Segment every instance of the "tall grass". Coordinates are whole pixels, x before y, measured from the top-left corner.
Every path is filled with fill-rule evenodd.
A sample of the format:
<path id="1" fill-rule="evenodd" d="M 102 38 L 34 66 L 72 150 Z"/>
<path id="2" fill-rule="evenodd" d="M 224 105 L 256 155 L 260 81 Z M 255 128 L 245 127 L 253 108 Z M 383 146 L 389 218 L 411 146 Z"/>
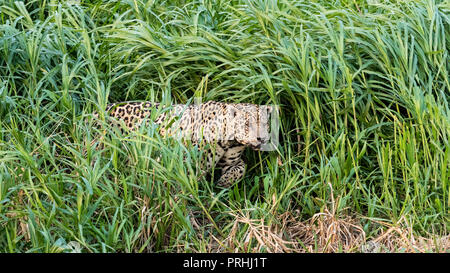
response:
<path id="1" fill-rule="evenodd" d="M 431 238 L 448 237 L 450 196 L 450 149 L 449 72 L 450 22 L 448 1 L 259 1 L 56 1 L 22 1 L 0 0 L 0 252 L 50 252 L 73 251 L 93 252 L 334 251 L 360 251 L 360 247 L 339 241 L 335 247 L 317 232 L 313 243 L 305 239 L 304 230 L 321 228 L 322 215 L 329 215 L 332 222 L 361 228 L 348 230 L 368 241 L 394 230 L 409 230 L 401 236 Z M 92 111 L 103 111 L 107 103 L 128 100 L 160 101 L 168 104 L 189 102 L 195 96 L 207 100 L 280 105 L 281 143 L 277 153 L 246 151 L 248 170 L 244 180 L 228 190 L 214 187 L 214 176 L 200 176 L 196 166 L 202 152 L 170 139 L 161 139 L 151 127 L 130 135 L 122 135 L 104 124 L 103 128 L 109 132 L 99 143 L 94 140 L 105 132 L 92 125 Z M 399 245 L 387 251 L 400 251 Z"/>

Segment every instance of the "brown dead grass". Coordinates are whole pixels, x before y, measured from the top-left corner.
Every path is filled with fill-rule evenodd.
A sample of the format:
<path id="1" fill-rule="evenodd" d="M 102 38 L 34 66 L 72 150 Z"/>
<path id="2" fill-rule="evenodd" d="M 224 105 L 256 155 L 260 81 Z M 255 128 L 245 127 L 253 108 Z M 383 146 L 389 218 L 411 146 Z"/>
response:
<path id="1" fill-rule="evenodd" d="M 214 240 L 208 248 L 208 252 L 240 252 L 299 253 L 312 252 L 316 253 L 355 252 L 371 253 L 380 252 L 450 252 L 450 234 L 440 235 L 432 233 L 422 236 L 416 235 L 413 231 L 412 224 L 407 221 L 406 217 L 402 217 L 397 223 L 393 224 L 367 218 L 363 216 L 350 213 L 345 209 L 338 211 L 339 198 L 335 199 L 331 193 L 331 199 L 329 205 L 324 208 L 322 212 L 316 214 L 306 221 L 299 221 L 300 211 L 288 211 L 280 215 L 275 215 L 273 219 L 269 224 L 263 219 L 252 219 L 248 213 L 238 212 L 230 213 L 235 219 L 230 231 L 225 239 L 221 239 L 211 236 Z M 368 239 L 361 224 L 362 220 L 369 221 L 380 226 L 380 233 Z M 240 233 L 243 228 L 245 230 L 244 234 Z M 332 186 L 329 185 L 332 193 L 333 192 Z"/>
<path id="2" fill-rule="evenodd" d="M 213 252 L 244 252 L 295 253 L 330 253 L 343 252 L 348 253 L 352 252 L 375 253 L 380 252 L 384 253 L 399 252 L 411 253 L 440 252 L 450 252 L 450 235 L 441 236 L 430 234 L 426 237 L 413 234 L 411 225 L 407 225 L 405 219 L 395 225 L 374 221 L 381 225 L 380 234 L 367 240 L 365 232 L 359 222 L 362 217 L 354 215 L 337 215 L 332 211 L 324 208 L 324 212 L 318 213 L 306 221 L 297 221 L 293 214 L 289 212 L 279 215 L 277 223 L 265 224 L 263 220 L 252 219 L 247 215 L 239 214 L 233 215 L 236 219 L 227 238 L 223 240 L 215 239 L 214 245 L 209 250 Z M 247 228 L 243 236 L 237 236 L 239 229 L 243 227 Z"/>
<path id="3" fill-rule="evenodd" d="M 287 231 L 290 237 L 297 241 L 301 247 L 296 248 L 297 252 L 319 252 L 323 253 L 346 252 L 355 252 L 362 243 L 366 242 L 366 235 L 357 217 L 345 214 L 345 210 L 338 212 L 337 208 L 339 203 L 339 198 L 335 199 L 333 195 L 333 187 L 329 184 L 331 191 L 331 209 L 326 206 L 323 211 L 312 216 L 309 220 L 303 222 L 297 221 L 295 216 L 290 216 Z"/>
<path id="4" fill-rule="evenodd" d="M 270 253 L 291 252 L 296 248 L 296 242 L 284 238 L 283 233 L 283 227 L 285 227 L 286 221 L 282 221 L 280 225 L 273 224 L 269 226 L 270 225 L 265 224 L 263 219 L 258 220 L 252 219 L 247 215 L 241 215 L 234 215 L 236 218 L 230 233 L 226 241 L 229 248 L 233 250 L 233 252 L 260 252 L 265 250 Z M 243 242 L 236 239 L 235 236 L 239 229 L 243 225 L 249 226 L 248 227 L 243 237 Z"/>
<path id="5" fill-rule="evenodd" d="M 319 252 L 323 253 L 346 252 L 355 252 L 358 248 L 365 240 L 366 236 L 362 226 L 360 226 L 356 218 L 347 215 L 338 217 L 326 208 L 323 212 L 315 214 L 311 219 L 303 222 L 299 222 L 291 221 L 288 230 L 289 236 L 297 241 L 301 247 L 297 248 L 297 252 Z"/>
<path id="6" fill-rule="evenodd" d="M 431 233 L 427 234 L 427 237 L 414 235 L 411 223 L 410 224 L 404 216 L 394 225 L 389 223 L 373 220 L 372 221 L 377 223 L 384 227 L 382 232 L 378 236 L 361 247 L 361 252 L 404 252 L 409 253 L 444 252 L 450 252 L 450 235 L 439 236 Z"/>

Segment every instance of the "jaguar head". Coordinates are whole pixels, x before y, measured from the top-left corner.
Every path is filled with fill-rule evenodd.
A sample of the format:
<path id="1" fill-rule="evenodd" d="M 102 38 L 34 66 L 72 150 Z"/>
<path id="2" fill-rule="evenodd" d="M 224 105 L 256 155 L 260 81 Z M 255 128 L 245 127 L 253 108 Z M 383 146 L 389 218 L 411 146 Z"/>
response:
<path id="1" fill-rule="evenodd" d="M 273 110 L 273 106 L 249 104 L 236 104 L 235 106 L 234 121 L 234 137 L 236 141 L 255 150 L 260 150 L 262 146 L 269 143 L 270 139 L 270 127 L 269 123 L 271 114 Z"/>

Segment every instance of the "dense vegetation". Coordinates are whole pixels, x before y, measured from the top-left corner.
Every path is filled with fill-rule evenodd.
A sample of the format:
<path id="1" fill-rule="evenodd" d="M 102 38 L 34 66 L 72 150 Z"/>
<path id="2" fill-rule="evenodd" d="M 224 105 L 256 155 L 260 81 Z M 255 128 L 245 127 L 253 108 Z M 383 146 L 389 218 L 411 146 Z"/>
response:
<path id="1" fill-rule="evenodd" d="M 449 1 L 363 0 L 301 1 L 279 0 L 114 1 L 0 0 L 0 252 L 48 252 L 71 251 L 94 252 L 183 252 L 366 251 L 368 242 L 379 245 L 381 251 L 449 251 L 450 167 L 449 53 L 450 41 Z M 92 112 L 105 110 L 106 103 L 129 100 L 161 101 L 167 104 L 192 102 L 193 97 L 209 100 L 280 105 L 280 150 L 273 152 L 245 151 L 248 170 L 244 180 L 227 190 L 214 187 L 214 177 L 197 176 L 195 167 L 201 152 L 172 139 L 161 139 L 150 127 L 131 135 L 121 135 L 105 126 L 100 130 L 92 126 Z M 106 131 L 112 131 L 97 142 L 96 137 Z"/>

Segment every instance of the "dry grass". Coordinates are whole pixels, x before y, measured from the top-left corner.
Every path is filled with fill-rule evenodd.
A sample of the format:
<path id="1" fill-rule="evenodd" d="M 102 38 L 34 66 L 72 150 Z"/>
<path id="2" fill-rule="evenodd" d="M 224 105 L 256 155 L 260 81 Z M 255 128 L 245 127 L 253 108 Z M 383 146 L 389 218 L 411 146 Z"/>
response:
<path id="1" fill-rule="evenodd" d="M 279 223 L 265 224 L 263 220 L 251 219 L 248 215 L 238 214 L 233 215 L 236 219 L 226 240 L 214 239 L 209 248 L 210 252 L 252 252 L 257 253 L 263 251 L 271 253 L 333 253 L 340 252 L 387 253 L 396 252 L 415 253 L 436 252 L 445 253 L 450 251 L 450 235 L 440 236 L 430 233 L 428 237 L 414 235 L 412 228 L 403 217 L 402 222 L 395 226 L 382 222 L 372 220 L 382 226 L 381 231 L 375 238 L 366 238 L 366 234 L 360 224 L 362 217 L 354 215 L 337 216 L 333 210 L 324 209 L 324 212 L 318 213 L 306 221 L 297 221 L 295 216 L 290 211 L 278 216 Z M 240 239 L 236 237 L 243 225 L 247 227 L 245 234 Z"/>
<path id="2" fill-rule="evenodd" d="M 422 236 L 416 236 L 413 231 L 412 225 L 407 221 L 405 217 L 402 217 L 399 222 L 395 225 L 379 221 L 375 221 L 384 227 L 383 231 L 374 239 L 361 246 L 361 252 L 400 252 L 415 253 L 438 252 L 450 252 L 450 235 L 441 236 L 434 234 L 430 234 L 426 237 Z"/>
<path id="3" fill-rule="evenodd" d="M 343 252 L 355 252 L 358 248 L 365 240 L 365 232 L 359 224 L 356 218 L 348 216 L 342 216 L 338 217 L 327 209 L 324 212 L 315 214 L 310 220 L 302 222 L 293 222 L 289 227 L 288 231 L 291 237 L 298 241 L 301 248 L 297 248 L 298 252 L 322 252 L 326 253 Z"/>
<path id="4" fill-rule="evenodd" d="M 230 213 L 235 219 L 227 237 L 221 240 L 213 236 L 205 252 L 252 252 L 257 253 L 261 252 L 278 253 L 331 253 L 342 252 L 349 253 L 353 252 L 372 253 L 407 252 L 405 253 L 450 252 L 450 235 L 441 236 L 436 234 L 428 234 L 427 237 L 415 235 L 412 224 L 403 216 L 395 225 L 385 222 L 350 213 L 348 209 L 338 211 L 339 198 L 333 198 L 333 186 L 329 184 L 331 192 L 330 206 L 325 206 L 322 212 L 316 213 L 309 219 L 305 221 L 299 221 L 300 210 L 286 212 L 274 216 L 275 221 L 267 223 L 262 218 L 258 219 L 252 218 L 249 213 L 237 212 Z M 374 236 L 367 237 L 362 225 L 362 221 L 369 221 L 378 226 L 380 231 Z M 194 226 L 199 230 L 198 222 Z"/>
<path id="5" fill-rule="evenodd" d="M 296 248 L 297 243 L 283 238 L 283 227 L 286 223 L 286 221 L 282 221 L 282 226 L 275 224 L 269 225 L 265 224 L 263 219 L 260 220 L 252 219 L 247 215 L 235 215 L 236 219 L 229 235 L 226 241 L 227 241 L 229 248 L 236 252 L 244 251 L 247 252 L 260 252 L 264 250 L 271 253 L 293 252 Z M 238 232 L 242 223 L 248 227 L 243 237 L 243 241 L 236 245 L 237 240 L 236 240 L 234 235 Z"/>

